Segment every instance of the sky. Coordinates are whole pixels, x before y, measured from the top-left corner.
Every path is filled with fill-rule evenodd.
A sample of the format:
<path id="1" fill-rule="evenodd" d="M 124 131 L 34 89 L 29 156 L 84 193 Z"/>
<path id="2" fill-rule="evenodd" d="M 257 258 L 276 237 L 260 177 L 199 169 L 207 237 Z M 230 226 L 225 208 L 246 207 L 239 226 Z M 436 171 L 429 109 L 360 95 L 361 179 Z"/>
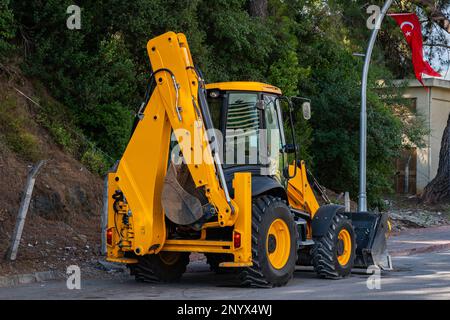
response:
<path id="1" fill-rule="evenodd" d="M 445 64 L 441 64 L 441 68 L 444 70 L 442 72 L 444 77 L 446 73 L 446 75 L 445 79 L 450 80 L 450 48 L 446 50 L 448 55 L 448 58 L 449 62 L 444 65 Z M 449 43 L 450 45 L 450 36 L 448 33 L 447 35 L 447 43 Z"/>
<path id="2" fill-rule="evenodd" d="M 430 60 L 430 58 L 425 52 L 425 58 L 436 71 L 440 70 L 441 75 L 447 80 L 450 80 L 450 64 L 448 63 L 441 63 L 438 58 L 433 58 L 435 59 Z M 448 60 L 450 60 L 450 49 L 446 49 L 444 52 L 444 58 Z M 447 43 L 450 44 L 450 35 L 448 35 L 447 38 Z M 426 77 L 428 76 L 423 76 Z"/>
<path id="3" fill-rule="evenodd" d="M 442 75 L 445 79 L 450 80 L 450 63 L 442 63 L 436 58 L 430 61 L 429 57 L 425 54 L 426 60 L 430 62 L 431 66 L 436 69 L 440 68 L 441 70 L 440 71 Z M 446 60 L 450 60 L 450 49 L 446 49 L 444 52 L 444 57 Z M 450 35 L 447 35 L 447 44 L 450 44 Z"/>

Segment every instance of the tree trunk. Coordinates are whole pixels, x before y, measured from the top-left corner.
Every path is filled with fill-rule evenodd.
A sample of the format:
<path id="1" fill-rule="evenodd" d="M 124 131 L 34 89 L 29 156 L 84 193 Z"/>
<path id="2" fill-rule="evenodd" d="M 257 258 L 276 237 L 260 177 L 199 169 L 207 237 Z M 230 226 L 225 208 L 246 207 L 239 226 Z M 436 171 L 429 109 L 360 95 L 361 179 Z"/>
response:
<path id="1" fill-rule="evenodd" d="M 250 0 L 249 11 L 250 15 L 254 17 L 266 18 L 268 14 L 268 0 Z"/>
<path id="2" fill-rule="evenodd" d="M 422 197 L 423 202 L 428 203 L 436 203 L 450 200 L 450 113 L 449 116 L 446 127 L 445 127 L 442 139 L 440 152 L 439 157 L 439 164 L 438 171 L 436 176 L 425 188 L 423 192 Z"/>
<path id="3" fill-rule="evenodd" d="M 450 201 L 450 114 L 442 137 L 441 148 L 439 156 L 439 165 L 437 175 L 425 188 L 421 198 L 424 203 L 435 203 L 443 201 Z M 450 21 L 439 8 L 435 0 L 412 0 L 412 2 L 424 9 L 428 17 L 440 27 L 448 33 L 450 34 Z"/>

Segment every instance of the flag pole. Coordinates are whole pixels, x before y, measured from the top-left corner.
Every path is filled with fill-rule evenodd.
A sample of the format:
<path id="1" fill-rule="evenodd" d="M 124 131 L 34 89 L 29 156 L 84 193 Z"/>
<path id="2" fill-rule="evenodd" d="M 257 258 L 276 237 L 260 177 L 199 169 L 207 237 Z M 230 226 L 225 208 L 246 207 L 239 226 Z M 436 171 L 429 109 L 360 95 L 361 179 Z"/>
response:
<path id="1" fill-rule="evenodd" d="M 361 98 L 360 128 L 360 161 L 359 174 L 360 178 L 359 183 L 358 210 L 360 212 L 367 212 L 366 175 L 367 138 L 367 86 L 369 69 L 373 48 L 380 28 L 386 14 L 392 4 L 393 0 L 387 0 L 384 5 L 377 19 L 375 27 L 372 32 L 366 52 L 364 66 L 362 75 Z"/>

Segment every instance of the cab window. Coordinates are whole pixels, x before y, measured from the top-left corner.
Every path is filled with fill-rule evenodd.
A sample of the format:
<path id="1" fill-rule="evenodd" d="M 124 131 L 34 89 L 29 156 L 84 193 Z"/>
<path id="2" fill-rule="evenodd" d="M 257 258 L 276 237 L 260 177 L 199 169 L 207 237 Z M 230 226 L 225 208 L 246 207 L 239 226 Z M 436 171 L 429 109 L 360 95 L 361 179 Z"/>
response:
<path id="1" fill-rule="evenodd" d="M 259 133 L 260 125 L 260 113 L 256 106 L 258 99 L 258 93 L 236 93 L 229 93 L 228 97 L 227 114 L 225 138 L 225 164 L 230 165 L 258 164 Z"/>

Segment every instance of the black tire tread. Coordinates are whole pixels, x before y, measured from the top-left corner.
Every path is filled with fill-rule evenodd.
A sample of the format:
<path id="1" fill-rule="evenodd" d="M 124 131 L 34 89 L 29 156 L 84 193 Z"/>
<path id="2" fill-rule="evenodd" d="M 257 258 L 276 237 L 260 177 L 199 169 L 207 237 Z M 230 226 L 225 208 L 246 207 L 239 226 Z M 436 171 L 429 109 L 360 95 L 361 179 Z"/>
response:
<path id="1" fill-rule="evenodd" d="M 151 255 L 143 256 L 138 258 L 139 262 L 136 264 L 129 265 L 130 270 L 130 274 L 135 276 L 135 280 L 139 282 L 160 283 L 165 283 L 178 282 L 186 270 L 186 268 L 189 263 L 189 253 L 181 253 L 178 261 L 174 265 L 170 266 L 164 265 L 159 259 L 157 255 Z"/>
<path id="2" fill-rule="evenodd" d="M 319 238 L 315 239 L 315 243 L 311 251 L 312 263 L 314 269 L 318 276 L 322 278 L 335 279 L 339 279 L 343 277 L 338 271 L 335 266 L 334 251 L 334 245 L 335 237 L 337 237 L 337 233 L 336 231 L 338 227 L 343 221 L 341 220 L 348 221 L 348 218 L 340 213 L 336 213 L 334 217 L 331 225 L 327 231 L 325 235 Z"/>
<path id="3" fill-rule="evenodd" d="M 292 276 L 284 281 L 277 283 L 272 283 L 267 280 L 262 271 L 261 266 L 261 258 L 257 249 L 258 247 L 258 239 L 257 235 L 260 231 L 260 225 L 263 216 L 268 208 L 276 202 L 282 202 L 286 204 L 281 198 L 276 198 L 269 195 L 264 195 L 253 200 L 252 209 L 252 256 L 253 264 L 251 267 L 241 268 L 239 276 L 241 286 L 248 287 L 263 288 L 267 288 L 283 286 L 287 284 Z M 298 232 L 296 232 L 294 245 L 296 244 L 298 237 Z M 298 261 L 296 256 L 294 261 Z M 296 254 L 297 254 L 297 250 L 295 250 Z M 295 270 L 295 263 L 294 268 Z"/>

